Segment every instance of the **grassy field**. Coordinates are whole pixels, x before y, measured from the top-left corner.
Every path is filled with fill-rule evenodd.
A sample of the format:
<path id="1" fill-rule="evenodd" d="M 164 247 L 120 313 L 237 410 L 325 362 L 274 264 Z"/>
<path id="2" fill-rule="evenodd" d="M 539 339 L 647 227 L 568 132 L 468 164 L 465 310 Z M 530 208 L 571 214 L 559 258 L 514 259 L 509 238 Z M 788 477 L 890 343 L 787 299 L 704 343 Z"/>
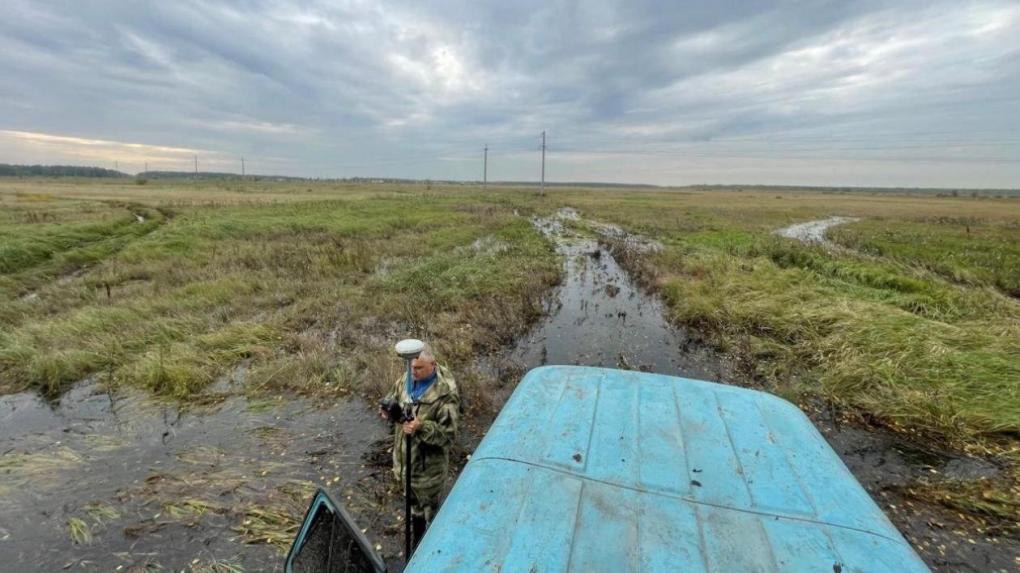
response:
<path id="1" fill-rule="evenodd" d="M 623 197 L 600 193 L 567 192 L 555 198 L 592 216 L 656 238 L 665 245 L 664 251 L 628 261 L 629 266 L 662 292 L 677 322 L 692 326 L 716 344 L 740 356 L 771 389 L 788 394 L 809 393 L 829 397 L 884 421 L 962 444 L 977 440 L 1015 437 L 1020 430 L 1020 302 L 1008 287 L 1020 280 L 1020 265 L 1014 264 L 1020 237 L 1020 201 L 1013 199 L 929 198 L 784 192 L 748 193 L 718 191 L 711 193 L 633 193 Z M 832 231 L 844 249 L 828 249 L 778 237 L 772 232 L 786 225 L 834 215 L 858 216 L 863 219 Z M 888 247 L 885 256 L 861 245 L 892 243 L 895 236 L 897 248 Z M 971 233 L 959 238 L 961 216 L 971 223 Z"/>
<path id="2" fill-rule="evenodd" d="M 1020 416 L 1020 199 L 797 191 L 554 189 L 541 198 L 528 189 L 286 183 L 245 182 L 152 182 L 0 181 L 0 388 L 6 391 L 35 387 L 52 394 L 89 375 L 186 399 L 241 363 L 247 366 L 249 390 L 326 395 L 354 391 L 374 400 L 396 373 L 388 357 L 391 340 L 409 333 L 431 338 L 446 359 L 458 365 L 520 335 L 541 313 L 541 302 L 561 272 L 550 245 L 532 228 L 526 216 L 571 206 L 590 219 L 613 223 L 663 242 L 662 252 L 620 254 L 625 265 L 664 297 L 673 319 L 740 360 L 749 381 L 795 400 L 820 398 L 869 423 L 879 423 L 932 445 L 996 455 L 1010 467 L 1011 480 L 951 502 L 980 513 L 1016 515 Z M 829 233 L 841 247 L 808 246 L 773 234 L 780 227 L 836 214 L 861 218 Z M 460 378 L 470 404 L 485 406 L 483 383 L 469 375 Z"/>
<path id="3" fill-rule="evenodd" d="M 240 363 L 252 364 L 247 377 L 253 389 L 310 393 L 357 391 L 372 394 L 396 376 L 386 359 L 393 338 L 411 333 L 432 339 L 449 360 L 461 361 L 519 333 L 540 311 L 543 294 L 558 280 L 559 267 L 548 244 L 505 202 L 478 194 L 440 194 L 411 189 L 320 186 L 278 185 L 271 187 L 206 184 L 175 186 L 37 182 L 3 185 L 0 231 L 0 301 L 0 380 L 7 391 L 33 386 L 53 394 L 92 374 L 185 399 Z"/>
<path id="4" fill-rule="evenodd" d="M 1020 200 L 774 191 L 641 191 L 558 189 L 541 198 L 518 188 L 483 193 L 473 188 L 242 182 L 109 183 L 11 180 L 0 184 L 0 379 L 7 390 L 35 386 L 51 393 L 94 373 L 182 398 L 244 360 L 253 360 L 253 381 L 305 391 L 321 386 L 352 389 L 365 382 L 388 336 L 410 331 L 434 339 L 453 360 L 464 360 L 519 333 L 540 311 L 540 299 L 559 275 L 551 249 L 521 216 L 572 205 L 590 217 L 659 239 L 666 247 L 662 252 L 628 260 L 629 266 L 662 292 L 677 322 L 692 326 L 722 348 L 745 358 L 757 377 L 775 391 L 824 395 L 887 422 L 958 442 L 1020 433 Z M 831 232 L 844 249 L 810 247 L 772 234 L 781 226 L 833 215 L 861 217 Z"/>

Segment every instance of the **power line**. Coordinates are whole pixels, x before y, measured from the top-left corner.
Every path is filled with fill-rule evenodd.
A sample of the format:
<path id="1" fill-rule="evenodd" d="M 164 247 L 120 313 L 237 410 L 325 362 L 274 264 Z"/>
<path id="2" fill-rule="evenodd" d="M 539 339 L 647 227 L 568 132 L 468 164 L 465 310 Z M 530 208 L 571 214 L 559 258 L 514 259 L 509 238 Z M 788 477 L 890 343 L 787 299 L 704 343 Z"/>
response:
<path id="1" fill-rule="evenodd" d="M 542 135 L 541 156 L 541 183 L 540 194 L 544 197 L 545 183 L 545 166 L 546 144 L 546 133 L 543 129 Z"/>

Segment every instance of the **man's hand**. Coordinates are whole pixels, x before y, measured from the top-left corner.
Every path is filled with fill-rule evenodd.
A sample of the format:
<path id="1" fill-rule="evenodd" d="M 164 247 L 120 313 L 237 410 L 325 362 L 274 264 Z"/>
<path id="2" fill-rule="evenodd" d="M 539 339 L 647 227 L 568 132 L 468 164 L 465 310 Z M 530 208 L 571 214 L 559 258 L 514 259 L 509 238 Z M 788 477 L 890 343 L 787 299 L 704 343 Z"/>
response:
<path id="1" fill-rule="evenodd" d="M 387 412 L 380 406 L 378 410 L 378 413 L 381 419 L 388 422 L 389 418 Z"/>
<path id="2" fill-rule="evenodd" d="M 412 435 L 418 431 L 421 427 L 422 423 L 420 419 L 415 419 L 410 421 L 402 423 L 402 428 L 405 435 Z"/>

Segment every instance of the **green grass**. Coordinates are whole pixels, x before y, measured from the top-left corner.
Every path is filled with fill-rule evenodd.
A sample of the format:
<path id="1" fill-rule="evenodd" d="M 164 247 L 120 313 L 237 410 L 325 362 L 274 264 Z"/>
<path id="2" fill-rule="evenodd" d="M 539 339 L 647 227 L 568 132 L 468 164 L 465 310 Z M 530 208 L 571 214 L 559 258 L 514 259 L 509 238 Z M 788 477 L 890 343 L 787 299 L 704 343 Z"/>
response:
<path id="1" fill-rule="evenodd" d="M 617 222 L 664 242 L 664 252 L 626 259 L 626 265 L 662 291 L 675 322 L 693 327 L 736 356 L 769 388 L 786 395 L 808 394 L 833 399 L 895 427 L 909 428 L 962 445 L 983 438 L 1007 439 L 1020 433 L 1020 303 L 996 288 L 995 278 L 963 282 L 951 279 L 928 263 L 960 247 L 949 241 L 916 243 L 918 251 L 929 245 L 927 258 L 824 249 L 773 236 L 772 231 L 786 224 L 839 214 L 873 217 L 883 209 L 852 202 L 806 209 L 807 201 L 798 201 L 796 220 L 774 210 L 773 201 L 765 196 L 743 197 L 743 205 L 724 192 L 717 203 L 666 194 L 646 194 L 629 209 L 626 202 L 613 205 L 587 197 L 564 201 L 600 219 Z M 1010 277 L 1020 271 L 1010 264 L 1010 248 L 999 249 L 1014 222 L 1000 218 L 980 220 L 997 231 L 970 235 L 974 246 L 957 257 L 976 267 L 987 263 L 986 277 Z M 916 202 L 915 215 L 930 221 L 942 206 L 917 199 L 900 198 L 903 203 Z M 934 224 L 906 219 L 907 230 Z M 971 253 L 993 253 L 980 264 Z M 1020 205 L 1011 208 L 1014 220 L 1020 219 Z M 962 212 L 957 204 L 944 206 L 945 211 Z"/>
<path id="2" fill-rule="evenodd" d="M 709 250 L 690 252 L 683 260 L 679 276 L 668 279 L 663 291 L 677 321 L 693 324 L 747 353 L 748 362 L 774 387 L 782 387 L 806 372 L 810 391 L 836 398 L 898 424 L 922 428 L 953 437 L 1015 432 L 1020 426 L 1020 397 L 1015 382 L 1020 379 L 1020 330 L 1015 319 L 1020 313 L 1006 301 L 1002 301 L 1003 310 L 1014 313 L 1010 322 L 983 310 L 994 302 L 978 300 L 971 304 L 928 283 L 856 260 L 830 261 L 819 268 L 816 259 L 789 260 L 783 251 L 794 247 L 771 245 L 760 254 L 722 255 Z"/>
<path id="3" fill-rule="evenodd" d="M 397 193 L 387 189 L 373 195 L 347 188 L 303 201 L 232 202 L 190 205 L 101 200 L 88 202 L 51 193 L 26 207 L 17 195 L 14 208 L 54 215 L 6 216 L 0 228 L 6 258 L 0 277 L 12 295 L 32 287 L 31 298 L 8 296 L 0 306 L 0 380 L 10 388 L 38 387 L 51 394 L 93 374 L 180 398 L 191 397 L 240 361 L 252 361 L 252 384 L 265 389 L 332 392 L 372 387 L 359 356 L 380 350 L 379 334 L 415 334 L 428 337 L 455 361 L 518 331 L 537 314 L 541 297 L 558 278 L 558 266 L 548 244 L 508 206 L 481 195 Z M 76 208 L 92 212 L 80 226 L 67 223 Z M 145 223 L 137 223 L 134 212 L 149 214 Z M 143 191 L 132 190 L 131 199 L 145 198 Z M 67 275 L 71 259 L 77 272 Z"/>
<path id="4" fill-rule="evenodd" d="M 549 244 L 531 226 L 526 216 L 572 205 L 586 218 L 617 224 L 662 242 L 662 252 L 622 254 L 620 262 L 664 297 L 671 318 L 736 357 L 752 381 L 786 397 L 828 399 L 871 421 L 959 450 L 998 452 L 1009 468 L 1000 483 L 961 487 L 950 505 L 971 512 L 1015 517 L 1015 504 L 1001 501 L 1015 492 L 1020 412 L 1020 200 L 865 194 L 846 195 L 785 190 L 745 192 L 552 189 L 542 198 L 525 189 L 380 185 L 244 182 L 197 183 L 21 182 L 0 183 L 0 392 L 32 387 L 56 394 L 87 375 L 147 388 L 159 394 L 197 400 L 207 385 L 240 365 L 255 408 L 271 408 L 291 392 L 331 396 L 354 391 L 375 400 L 399 373 L 389 347 L 393 339 L 409 335 L 429 338 L 445 361 L 460 365 L 516 339 L 541 314 L 542 301 L 559 278 L 560 266 Z M 779 227 L 834 215 L 858 216 L 862 220 L 831 231 L 841 249 L 829 250 L 774 236 Z M 255 509 L 242 533 L 253 540 L 280 528 L 279 515 Z M 457 377 L 468 404 L 487 406 L 485 380 L 468 372 Z M 46 468 L 43 460 L 17 458 L 7 463 Z M 941 489 L 923 492 L 929 499 L 947 495 Z"/>
<path id="5" fill-rule="evenodd" d="M 663 292 L 675 322 L 697 327 L 721 347 L 742 356 L 759 380 L 781 393 L 802 392 L 835 399 L 885 421 L 955 440 L 1020 433 L 1020 305 L 1009 295 L 1020 274 L 1020 202 L 1008 200 L 776 192 L 651 192 L 556 189 L 542 199 L 527 191 L 318 184 L 210 183 L 139 186 L 105 183 L 18 183 L 1 195 L 0 246 L 7 254 L 0 278 L 9 295 L 0 305 L 0 377 L 9 388 L 38 387 L 52 394 L 91 374 L 178 397 L 190 397 L 241 362 L 248 364 L 247 384 L 255 390 L 377 393 L 394 373 L 384 340 L 407 333 L 431 339 L 451 361 L 463 361 L 513 340 L 541 313 L 541 300 L 558 278 L 558 264 L 549 246 L 523 215 L 570 205 L 597 220 L 616 223 L 660 240 L 666 249 L 624 261 Z M 832 233 L 848 250 L 828 251 L 773 236 L 780 226 L 834 214 L 863 218 Z M 466 380 L 466 392 L 483 394 Z"/>
<path id="6" fill-rule="evenodd" d="M 90 545 L 93 541 L 94 537 L 91 527 L 84 521 L 77 517 L 72 517 L 67 520 L 67 527 L 68 533 L 74 543 L 80 545 Z"/>
<path id="7" fill-rule="evenodd" d="M 43 210 L 34 203 L 30 209 L 12 209 L 0 218 L 0 301 L 0 324 L 9 326 L 17 323 L 30 304 L 27 300 L 39 295 L 39 289 L 53 282 L 63 284 L 115 254 L 133 241 L 153 231 L 165 221 L 165 213 L 139 205 L 111 204 L 95 205 L 73 201 L 68 205 L 55 206 L 52 210 Z M 72 212 L 81 212 L 81 217 L 72 217 Z M 142 216 L 145 221 L 139 222 L 137 216 Z"/>
<path id="8" fill-rule="evenodd" d="M 911 222 L 880 220 L 861 221 L 835 230 L 832 236 L 840 243 L 863 252 L 922 266 L 952 281 L 969 285 L 992 286 L 1013 297 L 1020 297 L 1020 223 L 996 223 L 965 217 L 941 217 L 926 221 Z"/>

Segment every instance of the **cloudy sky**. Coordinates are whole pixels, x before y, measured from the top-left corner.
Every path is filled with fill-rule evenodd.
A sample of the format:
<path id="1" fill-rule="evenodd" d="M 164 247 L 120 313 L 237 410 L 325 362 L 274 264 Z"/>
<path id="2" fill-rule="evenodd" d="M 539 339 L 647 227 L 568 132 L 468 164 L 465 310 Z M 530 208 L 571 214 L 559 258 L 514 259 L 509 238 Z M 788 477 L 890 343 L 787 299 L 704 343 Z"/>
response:
<path id="1" fill-rule="evenodd" d="M 606 181 L 662 184 L 733 183 L 848 185 L 1020 187 L 1020 1 L 1001 1 L 630 1 L 370 2 L 255 0 L 146 2 L 126 0 L 2 0 L 0 40 L 0 162 L 119 166 L 122 171 L 189 169 L 196 154 L 203 170 L 239 171 L 242 155 L 250 172 L 299 175 L 481 179 L 483 146 L 488 145 L 490 180 L 537 180 L 541 131 L 548 133 L 547 179 L 554 181 Z"/>

